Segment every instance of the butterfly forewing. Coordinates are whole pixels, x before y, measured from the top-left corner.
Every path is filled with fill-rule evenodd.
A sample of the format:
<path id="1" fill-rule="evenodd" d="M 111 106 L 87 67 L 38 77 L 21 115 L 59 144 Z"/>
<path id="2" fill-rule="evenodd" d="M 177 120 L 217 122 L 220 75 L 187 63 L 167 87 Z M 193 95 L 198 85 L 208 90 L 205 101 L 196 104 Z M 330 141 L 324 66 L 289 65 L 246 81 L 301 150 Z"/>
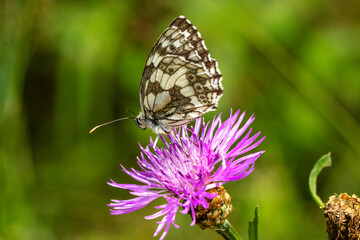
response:
<path id="1" fill-rule="evenodd" d="M 181 16 L 174 20 L 159 38 L 150 53 L 146 63 L 140 85 L 140 102 L 142 113 L 145 119 L 159 125 L 162 129 L 167 130 L 177 127 L 192 121 L 208 111 L 215 110 L 223 91 L 223 88 L 221 83 L 222 77 L 218 68 L 216 60 L 212 59 L 198 30 L 185 17 Z"/>

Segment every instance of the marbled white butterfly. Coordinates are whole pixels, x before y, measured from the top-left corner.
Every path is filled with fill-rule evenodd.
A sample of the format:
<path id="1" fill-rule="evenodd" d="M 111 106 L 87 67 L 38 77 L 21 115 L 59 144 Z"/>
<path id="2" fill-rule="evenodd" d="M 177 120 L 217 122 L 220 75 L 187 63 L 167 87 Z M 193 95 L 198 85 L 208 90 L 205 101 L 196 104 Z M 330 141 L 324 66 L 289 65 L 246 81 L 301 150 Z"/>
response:
<path id="1" fill-rule="evenodd" d="M 141 80 L 139 93 L 140 99 L 141 113 L 134 119 L 136 124 L 142 129 L 150 128 L 155 134 L 168 134 L 175 128 L 187 123 L 191 122 L 205 113 L 216 109 L 220 98 L 223 92 L 222 82 L 222 76 L 218 68 L 216 60 L 212 59 L 199 32 L 191 22 L 183 16 L 178 16 L 161 35 L 152 49 L 147 59 Z M 123 120 L 119 119 L 114 121 Z"/>

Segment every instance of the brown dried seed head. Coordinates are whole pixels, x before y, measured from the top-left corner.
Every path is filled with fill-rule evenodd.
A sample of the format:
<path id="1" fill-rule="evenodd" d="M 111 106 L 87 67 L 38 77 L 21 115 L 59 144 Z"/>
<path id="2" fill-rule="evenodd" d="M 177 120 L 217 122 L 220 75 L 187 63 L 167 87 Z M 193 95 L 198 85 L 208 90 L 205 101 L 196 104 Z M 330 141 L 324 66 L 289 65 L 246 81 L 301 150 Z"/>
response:
<path id="1" fill-rule="evenodd" d="M 360 240 L 360 200 L 357 195 L 350 196 L 346 193 L 343 193 L 338 196 L 335 195 L 330 197 L 324 208 L 324 214 L 327 225 L 328 238 L 331 240 Z"/>

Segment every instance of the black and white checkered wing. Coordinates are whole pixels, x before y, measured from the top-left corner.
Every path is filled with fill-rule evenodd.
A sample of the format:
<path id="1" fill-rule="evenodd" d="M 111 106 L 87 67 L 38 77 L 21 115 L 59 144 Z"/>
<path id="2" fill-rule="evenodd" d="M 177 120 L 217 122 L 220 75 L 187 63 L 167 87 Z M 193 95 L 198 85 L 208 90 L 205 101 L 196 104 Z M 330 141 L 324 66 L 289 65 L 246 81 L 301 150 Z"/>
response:
<path id="1" fill-rule="evenodd" d="M 140 85 L 140 102 L 142 113 L 145 119 L 152 121 L 160 125 L 165 130 L 169 130 L 192 121 L 205 113 L 216 109 L 220 98 L 223 92 L 223 88 L 221 82 L 222 76 L 218 68 L 216 60 L 212 59 L 198 30 L 185 17 L 181 16 L 174 20 L 159 38 L 151 51 L 146 63 Z"/>

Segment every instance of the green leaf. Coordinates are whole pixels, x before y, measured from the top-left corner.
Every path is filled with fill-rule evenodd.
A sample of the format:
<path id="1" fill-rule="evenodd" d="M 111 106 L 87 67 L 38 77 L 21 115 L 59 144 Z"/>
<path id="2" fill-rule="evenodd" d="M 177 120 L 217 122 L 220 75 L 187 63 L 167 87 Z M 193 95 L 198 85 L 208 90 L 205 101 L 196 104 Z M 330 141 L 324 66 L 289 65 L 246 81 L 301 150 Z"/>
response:
<path id="1" fill-rule="evenodd" d="M 327 167 L 331 166 L 331 153 L 329 153 L 324 155 L 317 161 L 312 170 L 309 177 L 309 186 L 310 192 L 314 200 L 319 206 L 324 207 L 324 204 L 321 199 L 317 194 L 317 190 L 316 186 L 317 182 L 317 177 L 324 167 Z"/>
<path id="2" fill-rule="evenodd" d="M 249 240 L 257 240 L 258 238 L 258 206 L 256 206 L 255 211 L 255 215 L 253 220 L 249 221 L 249 228 L 248 230 Z"/>

